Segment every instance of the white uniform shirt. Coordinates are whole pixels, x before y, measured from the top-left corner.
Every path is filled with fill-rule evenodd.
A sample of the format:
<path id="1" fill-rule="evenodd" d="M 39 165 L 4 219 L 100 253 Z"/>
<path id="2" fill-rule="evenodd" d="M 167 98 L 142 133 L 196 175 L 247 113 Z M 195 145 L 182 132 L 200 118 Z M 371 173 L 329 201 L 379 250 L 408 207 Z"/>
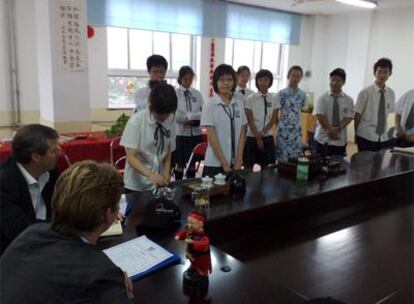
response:
<path id="1" fill-rule="evenodd" d="M 136 106 L 134 112 L 138 112 L 138 111 L 142 110 L 147 107 L 149 101 L 148 99 L 151 92 L 151 88 L 150 90 L 149 86 L 147 86 L 140 89 L 136 92 L 134 97 Z"/>
<path id="2" fill-rule="evenodd" d="M 325 115 L 330 123 L 332 124 L 333 106 L 334 100 L 334 96 L 332 92 L 327 92 L 318 99 L 316 103 L 313 111 L 313 115 Z M 315 139 L 321 144 L 327 143 L 328 145 L 337 146 L 345 146 L 347 138 L 347 134 L 346 127 L 342 129 L 339 135 L 339 139 L 334 140 L 329 137 L 328 133 L 322 126 L 318 120 L 315 132 Z M 353 99 L 349 96 L 342 92 L 339 96 L 337 100 L 339 104 L 339 116 L 341 121 L 345 118 L 353 118 Z"/>
<path id="3" fill-rule="evenodd" d="M 247 88 L 244 88 L 244 93 L 245 93 L 244 95 L 241 91 L 243 90 L 243 88 L 242 88 L 239 86 L 237 86 L 235 90 L 235 92 L 239 93 L 245 96 L 246 98 L 254 93 L 254 91 L 246 87 Z"/>
<path id="4" fill-rule="evenodd" d="M 384 88 L 385 102 L 385 129 L 382 135 L 380 136 L 376 133 L 376 129 L 378 122 L 378 111 L 380 100 L 380 89 L 374 82 L 374 84 L 364 89 L 359 93 L 356 104 L 353 112 L 361 114 L 361 119 L 357 131 L 357 135 L 369 141 L 378 142 L 379 138 L 381 142 L 389 140 L 388 135 L 387 118 L 389 114 L 394 112 L 395 104 L 395 96 L 394 92 L 391 88 L 387 87 Z"/>
<path id="5" fill-rule="evenodd" d="M 204 102 L 201 93 L 197 90 L 193 88 L 188 89 L 189 93 L 189 97 L 190 105 L 186 103 L 188 103 L 186 99 L 185 94 L 186 89 L 181 86 L 176 90 L 177 97 L 178 99 L 176 115 L 176 136 L 200 136 L 202 133 L 200 126 L 196 127 L 189 125 L 184 125 L 183 122 L 186 118 L 189 120 L 201 120 L 201 112 Z M 188 107 L 191 106 L 191 109 Z"/>
<path id="6" fill-rule="evenodd" d="M 243 89 L 241 87 L 237 86 L 234 92 L 234 95 L 239 97 L 242 101 L 244 106 L 246 103 L 248 95 L 249 96 L 255 92 L 247 88 L 244 89 L 244 95 L 242 92 Z"/>
<path id="7" fill-rule="evenodd" d="M 48 183 L 50 175 L 49 172 L 44 172 L 46 173 L 41 174 L 37 180 L 24 168 L 22 164 L 18 163 L 17 162 L 17 166 L 22 174 L 27 184 L 36 218 L 42 220 L 46 220 L 47 214 L 46 206 L 42 196 L 42 192 L 46 184 Z"/>
<path id="8" fill-rule="evenodd" d="M 224 154 L 226 161 L 230 164 L 234 164 L 235 159 L 232 159 L 232 146 L 231 125 L 231 121 L 224 108 L 224 104 L 219 95 L 215 94 L 203 107 L 201 119 L 201 125 L 214 127 L 219 144 Z M 231 112 L 232 118 L 234 115 L 235 137 L 235 157 L 237 152 L 241 129 L 246 123 L 246 119 L 245 117 L 243 103 L 239 96 L 235 95 L 232 99 L 230 104 L 227 106 L 227 110 Z M 214 153 L 212 148 L 209 143 L 205 157 L 205 166 L 221 167 L 222 165 Z"/>
<path id="9" fill-rule="evenodd" d="M 162 163 L 169 149 L 171 152 L 175 150 L 175 118 L 172 114 L 161 124 L 170 135 L 169 137 L 163 136 L 158 132 L 158 145 L 155 136 L 155 132 L 157 129 L 157 122 L 150 113 L 149 109 L 147 106 L 145 109 L 134 114 L 129 120 L 121 138 L 120 145 L 138 151 L 137 157 L 148 169 L 158 174 L 162 173 L 163 168 Z M 139 191 L 151 190 L 155 187 L 151 181 L 146 177 L 140 174 L 136 171 L 126 161 L 124 176 L 124 184 L 127 189 Z M 164 144 L 161 148 L 161 137 L 164 137 Z"/>
<path id="10" fill-rule="evenodd" d="M 258 92 L 248 96 L 245 105 L 245 109 L 251 110 L 253 114 L 254 123 L 256 128 L 259 132 L 263 130 L 265 126 L 269 123 L 273 115 L 273 111 L 280 108 L 280 104 L 275 94 L 268 93 L 264 95 L 261 93 Z M 252 131 L 249 126 L 247 136 L 254 137 L 254 135 Z M 264 96 L 266 97 L 267 111 L 265 119 Z M 270 129 L 264 136 L 272 136 Z"/>
<path id="11" fill-rule="evenodd" d="M 401 117 L 401 122 L 400 122 L 402 129 L 406 135 L 414 135 L 414 128 L 411 128 L 407 130 L 405 125 L 409 114 L 411 109 L 414 105 L 414 89 L 405 93 L 398 101 L 396 105 L 396 114 L 400 115 Z"/>

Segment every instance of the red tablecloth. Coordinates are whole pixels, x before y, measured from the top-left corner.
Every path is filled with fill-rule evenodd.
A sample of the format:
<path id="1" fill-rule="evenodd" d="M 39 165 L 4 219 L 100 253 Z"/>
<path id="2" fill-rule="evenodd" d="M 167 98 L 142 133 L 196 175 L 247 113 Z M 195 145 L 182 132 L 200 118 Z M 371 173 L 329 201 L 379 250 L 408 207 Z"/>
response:
<path id="1" fill-rule="evenodd" d="M 87 137 L 80 139 L 75 139 L 69 142 L 60 144 L 60 146 L 68 157 L 71 163 L 88 159 L 100 162 L 110 162 L 110 145 L 114 138 L 107 138 L 103 132 L 82 132 L 84 133 L 62 134 L 63 135 L 73 137 L 84 135 Z M 0 162 L 1 162 L 11 155 L 11 143 L 6 143 L 0 149 Z M 125 155 L 124 148 L 118 145 L 114 145 L 114 161 Z M 59 171 L 62 171 L 67 168 L 67 164 L 63 155 L 61 155 L 56 166 Z"/>
<path id="2" fill-rule="evenodd" d="M 110 144 L 115 139 L 106 137 L 104 133 L 100 131 L 88 132 L 65 134 L 61 135 L 72 137 L 84 135 L 87 137 L 80 139 L 75 139 L 69 142 L 60 144 L 60 146 L 67 156 L 71 163 L 84 160 L 94 160 L 100 162 L 110 162 Z M 11 144 L 7 143 L 2 145 L 0 149 L 0 162 L 1 162 L 11 155 Z M 114 147 L 114 159 L 115 161 L 125 155 L 124 148 L 116 144 Z M 64 157 L 62 154 L 59 158 L 56 166 L 59 171 L 62 171 L 68 167 Z M 203 137 L 204 141 L 207 141 L 207 136 L 206 131 L 203 127 Z"/>

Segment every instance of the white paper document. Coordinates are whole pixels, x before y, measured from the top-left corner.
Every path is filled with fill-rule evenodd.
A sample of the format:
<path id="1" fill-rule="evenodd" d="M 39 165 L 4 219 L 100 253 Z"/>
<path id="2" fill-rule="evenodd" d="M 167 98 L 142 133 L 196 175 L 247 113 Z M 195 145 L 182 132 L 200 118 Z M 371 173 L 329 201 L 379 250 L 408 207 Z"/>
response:
<path id="1" fill-rule="evenodd" d="M 128 203 L 127 203 L 125 194 L 122 194 L 120 200 L 119 204 L 120 206 L 119 213 L 120 213 L 125 216 Z"/>
<path id="2" fill-rule="evenodd" d="M 110 248 L 103 251 L 111 260 L 116 265 L 128 274 L 128 277 L 132 277 L 144 272 L 161 263 L 173 256 L 174 255 L 150 240 L 145 235 L 137 238 Z"/>
<path id="3" fill-rule="evenodd" d="M 402 147 L 395 147 L 393 148 L 393 152 L 394 152 L 406 154 L 414 154 L 414 147 L 400 148 Z"/>

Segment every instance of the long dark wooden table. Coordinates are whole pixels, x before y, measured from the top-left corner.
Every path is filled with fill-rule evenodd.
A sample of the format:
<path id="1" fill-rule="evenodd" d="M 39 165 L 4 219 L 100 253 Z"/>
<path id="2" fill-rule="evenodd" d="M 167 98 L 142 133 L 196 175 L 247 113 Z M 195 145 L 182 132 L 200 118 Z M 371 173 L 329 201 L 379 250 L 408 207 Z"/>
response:
<path id="1" fill-rule="evenodd" d="M 301 281 L 302 271 L 308 271 L 314 274 L 313 279 L 319 281 L 318 275 L 320 264 L 310 264 L 304 263 L 313 245 L 300 245 L 314 242 L 318 243 L 318 237 L 326 234 L 328 238 L 332 230 L 322 228 L 355 217 L 365 211 L 388 210 L 400 209 L 413 202 L 414 157 L 394 154 L 389 151 L 376 152 L 365 152 L 356 154 L 348 161 L 342 163 L 347 169 L 346 174 L 330 178 L 326 181 L 322 182 L 317 179 L 299 183 L 281 176 L 276 169 L 270 168 L 257 173 L 246 173 L 247 190 L 244 196 L 238 197 L 229 196 L 212 198 L 208 212 L 209 221 L 206 225 L 206 230 L 213 244 L 212 248 L 213 273 L 210 277 L 210 285 L 208 297 L 204 300 L 187 299 L 182 292 L 182 273 L 189 265 L 178 265 L 164 269 L 135 283 L 134 288 L 137 303 L 302 303 L 304 298 L 300 290 L 310 296 L 315 296 L 306 288 L 306 280 Z M 144 230 L 135 228 L 142 218 L 143 208 L 151 198 L 151 193 L 130 193 L 126 197 L 133 206 L 133 210 L 126 220 L 123 237 L 104 239 L 100 243 L 102 248 L 112 246 L 143 234 L 163 246 L 184 257 L 185 245 L 172 239 L 179 226 L 166 231 Z M 182 212 L 182 221 L 184 225 L 187 212 L 194 209 L 189 197 L 182 196 L 180 183 L 178 182 L 175 199 Z M 325 269 L 329 269 L 331 263 L 347 254 L 347 251 L 332 251 L 339 256 L 332 254 L 331 247 L 318 246 L 318 250 L 327 254 Z M 296 248 L 301 264 L 294 263 L 294 259 L 280 268 L 284 260 L 278 255 L 290 248 Z M 335 295 L 331 292 L 333 284 L 331 289 L 319 292 L 318 296 Z M 412 217 L 406 217 L 405 229 L 412 227 Z M 233 271 L 226 273 L 221 271 L 220 266 L 230 266 Z M 366 255 L 358 261 L 370 263 L 370 256 Z M 328 280 L 329 271 L 322 271 L 324 280 Z M 369 239 L 361 238 L 360 244 L 369 243 Z M 394 242 L 393 246 L 403 246 L 404 242 Z M 351 301 L 355 299 L 350 291 L 349 298 L 343 298 Z M 403 239 L 406 243 L 411 235 L 405 235 Z M 397 296 L 407 297 L 402 290 Z M 340 240 L 334 240 L 332 244 L 340 245 Z M 378 298 L 370 292 L 370 299 Z M 404 261 L 408 263 L 407 256 L 403 255 Z M 355 276 L 361 269 L 355 268 Z M 343 276 L 347 280 L 353 280 L 348 276 Z M 411 210 L 403 209 L 405 214 Z M 410 280 L 405 272 L 405 278 Z M 340 296 L 348 293 L 344 291 Z"/>

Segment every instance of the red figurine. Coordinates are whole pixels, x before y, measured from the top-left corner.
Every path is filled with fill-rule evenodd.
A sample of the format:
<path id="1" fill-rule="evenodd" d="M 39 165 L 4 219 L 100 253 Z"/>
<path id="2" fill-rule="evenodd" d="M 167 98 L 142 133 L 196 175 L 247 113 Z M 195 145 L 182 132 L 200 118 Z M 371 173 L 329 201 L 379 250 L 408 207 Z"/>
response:
<path id="1" fill-rule="evenodd" d="M 209 239 L 205 233 L 203 227 L 206 221 L 206 216 L 200 211 L 193 211 L 188 214 L 187 224 L 185 228 L 177 233 L 175 237 L 176 240 L 184 240 L 187 244 L 187 250 L 186 257 L 190 260 L 191 264 L 187 272 L 203 277 L 207 277 L 210 272 L 212 271 L 209 244 Z"/>

